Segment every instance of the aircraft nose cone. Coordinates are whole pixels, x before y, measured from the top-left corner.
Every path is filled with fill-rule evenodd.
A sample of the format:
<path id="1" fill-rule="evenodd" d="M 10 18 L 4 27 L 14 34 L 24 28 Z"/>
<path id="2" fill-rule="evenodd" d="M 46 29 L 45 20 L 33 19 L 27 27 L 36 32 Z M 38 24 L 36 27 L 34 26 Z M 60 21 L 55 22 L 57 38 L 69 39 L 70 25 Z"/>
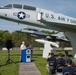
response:
<path id="1" fill-rule="evenodd" d="M 4 17 L 5 15 L 5 13 L 3 7 L 0 7 L 0 18 Z"/>

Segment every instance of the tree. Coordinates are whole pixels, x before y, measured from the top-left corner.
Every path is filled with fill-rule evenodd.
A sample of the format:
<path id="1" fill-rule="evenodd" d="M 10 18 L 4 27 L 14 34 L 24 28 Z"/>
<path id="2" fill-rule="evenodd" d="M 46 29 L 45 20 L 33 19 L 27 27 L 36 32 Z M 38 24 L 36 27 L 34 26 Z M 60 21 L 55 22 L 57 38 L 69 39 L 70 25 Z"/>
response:
<path id="1" fill-rule="evenodd" d="M 20 46 L 22 41 L 26 39 L 26 34 L 19 32 L 13 32 L 12 35 L 12 39 L 15 47 L 16 46 Z"/>
<path id="2" fill-rule="evenodd" d="M 12 36 L 11 33 L 10 33 L 7 31 L 5 31 L 2 36 L 3 39 L 2 40 L 4 44 L 5 47 L 5 42 L 8 40 L 12 40 Z"/>
<path id="3" fill-rule="evenodd" d="M 0 48 L 2 48 L 3 43 L 2 38 L 2 34 L 3 36 L 4 31 L 0 30 Z"/>
<path id="4" fill-rule="evenodd" d="M 4 32 L 5 31 L 0 30 L 0 41 L 2 41 L 2 36 Z"/>

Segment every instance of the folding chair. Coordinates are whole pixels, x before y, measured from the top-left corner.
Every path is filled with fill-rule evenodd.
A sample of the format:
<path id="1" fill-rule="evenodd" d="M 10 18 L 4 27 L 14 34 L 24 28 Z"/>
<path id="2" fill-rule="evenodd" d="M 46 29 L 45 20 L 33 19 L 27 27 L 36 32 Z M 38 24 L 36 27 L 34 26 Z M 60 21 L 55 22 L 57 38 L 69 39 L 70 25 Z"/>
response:
<path id="1" fill-rule="evenodd" d="M 74 74 L 69 72 L 65 72 L 64 75 L 74 75 Z"/>

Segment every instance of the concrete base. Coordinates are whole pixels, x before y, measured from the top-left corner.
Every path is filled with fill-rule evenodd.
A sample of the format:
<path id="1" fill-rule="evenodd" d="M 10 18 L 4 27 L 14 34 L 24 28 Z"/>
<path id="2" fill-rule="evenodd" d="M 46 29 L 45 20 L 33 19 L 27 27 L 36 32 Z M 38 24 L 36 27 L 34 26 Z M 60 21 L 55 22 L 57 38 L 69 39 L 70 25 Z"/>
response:
<path id="1" fill-rule="evenodd" d="M 49 53 L 50 53 L 54 50 L 53 49 L 50 45 L 49 43 L 45 43 L 44 46 L 43 52 L 43 56 L 41 57 L 46 58 L 47 58 Z"/>

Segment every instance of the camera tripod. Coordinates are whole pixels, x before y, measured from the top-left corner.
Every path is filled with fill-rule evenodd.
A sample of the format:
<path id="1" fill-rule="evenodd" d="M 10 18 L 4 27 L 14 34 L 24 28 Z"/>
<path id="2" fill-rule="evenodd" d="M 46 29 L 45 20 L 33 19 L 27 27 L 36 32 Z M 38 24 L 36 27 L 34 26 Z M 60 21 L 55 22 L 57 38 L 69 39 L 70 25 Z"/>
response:
<path id="1" fill-rule="evenodd" d="M 6 64 L 7 64 L 11 62 L 16 63 L 14 61 L 10 59 L 10 50 L 8 48 L 8 58 L 6 62 Z"/>

